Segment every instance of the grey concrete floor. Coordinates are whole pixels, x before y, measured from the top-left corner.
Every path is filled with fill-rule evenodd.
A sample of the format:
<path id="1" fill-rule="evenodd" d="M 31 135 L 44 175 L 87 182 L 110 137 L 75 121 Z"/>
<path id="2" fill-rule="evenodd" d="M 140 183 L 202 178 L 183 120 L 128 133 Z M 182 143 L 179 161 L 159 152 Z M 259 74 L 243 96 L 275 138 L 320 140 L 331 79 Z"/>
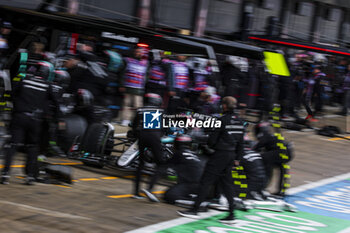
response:
<path id="1" fill-rule="evenodd" d="M 74 171 L 75 184 L 69 185 L 37 184 L 32 186 L 23 185 L 24 179 L 19 177 L 22 173 L 22 168 L 14 168 L 10 186 L 0 185 L 0 232 L 107 232 L 122 232 L 178 217 L 176 211 L 178 207 L 162 203 L 153 204 L 145 200 L 135 200 L 130 197 L 132 189 L 132 174 L 108 168 L 101 169 L 88 167 L 66 159 L 51 159 L 51 161 L 65 163 L 71 162 L 77 165 L 71 165 Z M 350 172 L 350 158 L 349 141 L 340 139 L 333 140 L 317 135 L 313 132 L 300 132 L 284 131 L 283 135 L 287 140 L 295 142 L 296 156 L 291 163 L 291 185 L 294 187 L 311 182 L 345 173 Z M 14 164 L 19 165 L 23 164 L 22 157 L 18 155 Z M 161 191 L 167 188 L 159 184 L 154 190 Z M 117 131 L 126 130 L 121 128 Z"/>

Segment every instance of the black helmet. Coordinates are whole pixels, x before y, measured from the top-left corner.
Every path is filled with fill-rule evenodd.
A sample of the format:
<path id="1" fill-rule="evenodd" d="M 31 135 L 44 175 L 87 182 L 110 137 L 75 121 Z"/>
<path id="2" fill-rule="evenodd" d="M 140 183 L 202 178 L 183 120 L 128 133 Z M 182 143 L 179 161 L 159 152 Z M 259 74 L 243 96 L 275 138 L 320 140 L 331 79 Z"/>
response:
<path id="1" fill-rule="evenodd" d="M 144 105 L 147 106 L 160 107 L 162 104 L 162 97 L 160 95 L 153 93 L 146 93 L 144 97 Z"/>
<path id="2" fill-rule="evenodd" d="M 53 76 L 54 66 L 50 62 L 44 61 L 40 61 L 39 63 L 38 61 L 38 66 L 39 66 L 34 75 L 42 78 L 49 81 L 53 81 Z"/>
<path id="3" fill-rule="evenodd" d="M 262 122 L 258 124 L 257 124 L 254 129 L 255 136 L 258 138 L 259 138 L 265 135 L 271 135 L 271 126 L 269 122 Z"/>
<path id="4" fill-rule="evenodd" d="M 61 87 L 65 90 L 69 87 L 71 80 L 70 74 L 67 71 L 63 70 L 55 70 L 55 82 Z"/>
<path id="5" fill-rule="evenodd" d="M 192 139 L 189 135 L 183 134 L 182 135 L 178 135 L 175 139 L 175 141 L 174 145 L 176 149 L 182 148 L 185 149 L 190 149 L 192 141 Z"/>
<path id="6" fill-rule="evenodd" d="M 77 93 L 78 101 L 78 106 L 81 107 L 88 107 L 92 105 L 93 105 L 94 100 L 94 96 L 93 95 L 89 90 L 85 89 L 78 89 Z"/>

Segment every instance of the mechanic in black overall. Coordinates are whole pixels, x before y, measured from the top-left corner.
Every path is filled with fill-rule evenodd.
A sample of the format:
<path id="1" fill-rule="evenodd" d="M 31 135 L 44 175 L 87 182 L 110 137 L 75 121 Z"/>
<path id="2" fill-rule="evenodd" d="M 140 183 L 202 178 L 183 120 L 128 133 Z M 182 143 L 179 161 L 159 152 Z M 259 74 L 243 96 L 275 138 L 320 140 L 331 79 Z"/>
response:
<path id="1" fill-rule="evenodd" d="M 264 198 L 262 194 L 263 189 L 265 188 L 266 174 L 266 173 L 262 157 L 259 153 L 255 152 L 256 151 L 245 150 L 245 154 L 240 161 L 240 165 L 243 166 L 244 170 L 246 173 L 248 186 L 247 199 L 263 200 Z"/>
<path id="2" fill-rule="evenodd" d="M 258 142 L 253 148 L 254 151 L 262 151 L 261 156 L 263 160 L 267 178 L 264 185 L 264 189 L 268 184 L 269 180 L 271 180 L 272 175 L 272 171 L 274 167 L 278 167 L 280 170 L 279 184 L 278 191 L 274 194 L 284 196 L 286 189 L 291 185 L 288 183 L 289 177 L 289 165 L 287 164 L 292 158 L 291 148 L 289 147 L 287 142 L 284 139 L 281 134 L 277 133 L 273 134 L 270 123 L 266 122 L 263 122 L 258 124 L 255 128 L 255 134 Z"/>
<path id="3" fill-rule="evenodd" d="M 209 136 L 208 145 L 215 151 L 209 158 L 202 176 L 198 193 L 198 196 L 192 209 L 188 211 L 177 211 L 182 216 L 192 218 L 198 218 L 198 211 L 201 203 L 206 199 L 210 186 L 217 182 L 221 185 L 223 192 L 229 203 L 229 215 L 219 221 L 226 223 L 230 223 L 235 220 L 234 213 L 233 186 L 232 174 L 231 173 L 235 160 L 242 157 L 244 147 L 243 143 L 244 128 L 243 121 L 235 115 L 234 110 L 236 108 L 237 102 L 234 97 L 227 96 L 222 99 L 223 116 L 220 119 L 222 123 L 220 128 L 215 129 L 213 133 Z"/>
<path id="4" fill-rule="evenodd" d="M 10 126 L 10 130 L 12 137 L 9 144 L 5 148 L 5 166 L 2 171 L 1 184 L 9 184 L 10 172 L 12 161 L 18 147 L 22 145 L 26 145 L 27 156 L 26 173 L 27 173 L 26 184 L 32 185 L 35 180 L 34 176 L 36 168 L 37 158 L 39 150 L 39 143 L 43 119 L 47 112 L 49 107 L 50 99 L 56 107 L 57 104 L 56 94 L 47 78 L 51 68 L 48 63 L 38 61 L 37 66 L 32 65 L 32 73 L 27 73 L 25 78 L 21 81 L 17 82 L 13 82 L 13 101 L 14 107 Z M 58 107 L 56 111 L 58 113 Z"/>
<path id="5" fill-rule="evenodd" d="M 144 126 L 144 112 L 154 112 L 153 117 L 157 118 L 161 121 L 161 115 L 164 111 L 160 107 L 162 104 L 162 98 L 158 94 L 152 93 L 146 93 L 144 97 L 144 107 L 138 109 L 132 125 L 136 137 L 139 141 L 139 151 L 140 155 L 139 160 L 139 165 L 136 171 L 135 185 L 134 194 L 133 198 L 138 199 L 142 198 L 139 193 L 142 171 L 144 168 L 145 163 L 144 154 L 146 148 L 152 152 L 153 159 L 157 166 L 154 174 L 151 178 L 148 189 L 142 189 L 142 192 L 153 202 L 159 202 L 156 196 L 154 196 L 151 192 L 160 175 L 164 172 L 165 168 L 164 163 L 165 165 L 166 161 L 163 155 L 161 142 L 161 138 L 163 134 L 161 125 L 159 128 L 147 129 Z"/>
<path id="6" fill-rule="evenodd" d="M 192 141 L 192 138 L 188 135 L 180 135 L 175 138 L 174 148 L 175 152 L 173 158 L 169 162 L 176 172 L 177 176 L 177 184 L 168 189 L 164 195 L 165 201 L 173 205 L 177 200 L 192 200 L 191 194 L 198 194 L 198 189 L 201 176 L 204 168 L 198 156 L 194 152 L 190 150 Z"/>

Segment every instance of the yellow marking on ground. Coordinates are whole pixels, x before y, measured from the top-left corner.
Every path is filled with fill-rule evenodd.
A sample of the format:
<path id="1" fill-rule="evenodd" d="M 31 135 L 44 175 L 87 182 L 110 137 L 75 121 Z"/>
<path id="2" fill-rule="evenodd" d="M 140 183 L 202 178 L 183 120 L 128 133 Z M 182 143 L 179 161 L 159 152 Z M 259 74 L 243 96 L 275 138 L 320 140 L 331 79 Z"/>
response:
<path id="1" fill-rule="evenodd" d="M 59 159 L 60 161 L 65 162 L 74 162 L 72 160 L 66 159 Z"/>
<path id="2" fill-rule="evenodd" d="M 98 178 L 82 178 L 78 180 L 82 181 L 96 181 L 101 179 Z"/>
<path id="3" fill-rule="evenodd" d="M 80 165 L 84 163 L 78 162 L 71 162 L 69 163 L 52 163 L 52 165 L 69 165 L 67 166 L 72 165 Z M 12 168 L 23 168 L 26 166 L 24 165 L 11 165 Z M 0 165 L 0 168 L 3 168 L 4 166 L 5 165 Z"/>
<path id="4" fill-rule="evenodd" d="M 131 197 L 134 195 L 132 194 L 126 194 L 122 195 L 114 195 L 108 196 L 106 197 L 117 199 L 122 198 L 126 198 Z M 162 194 L 166 192 L 164 191 L 155 191 L 151 193 L 155 194 Z M 145 197 L 146 195 L 143 193 L 140 194 L 140 195 Z"/>
<path id="5" fill-rule="evenodd" d="M 20 176 L 16 176 L 16 178 L 20 179 L 24 179 L 26 177 Z"/>
<path id="6" fill-rule="evenodd" d="M 80 162 L 67 162 L 65 163 L 52 163 L 52 165 L 64 165 L 68 166 L 77 165 L 81 165 L 84 163 Z"/>
<path id="7" fill-rule="evenodd" d="M 126 198 L 134 196 L 131 194 L 126 194 L 124 195 L 114 195 L 108 196 L 106 197 L 118 199 L 119 198 Z"/>
<path id="8" fill-rule="evenodd" d="M 337 137 L 329 139 L 327 140 L 332 141 L 343 140 L 350 139 L 350 136 L 348 136 L 343 138 Z"/>
<path id="9" fill-rule="evenodd" d="M 123 178 L 135 178 L 135 176 L 134 175 L 131 175 L 127 176 L 123 176 Z"/>
<path id="10" fill-rule="evenodd" d="M 12 168 L 23 168 L 26 166 L 24 165 L 11 165 Z M 0 168 L 3 168 L 4 166 L 5 165 L 0 165 Z"/>
<path id="11" fill-rule="evenodd" d="M 56 186 L 66 188 L 71 188 L 71 187 L 63 185 L 54 185 Z"/>
<path id="12" fill-rule="evenodd" d="M 106 180 L 110 180 L 119 179 L 119 177 L 102 177 L 99 179 Z"/>
<path id="13" fill-rule="evenodd" d="M 118 179 L 121 177 L 116 177 L 110 176 L 112 177 L 99 177 L 87 178 L 83 178 L 72 180 L 73 182 L 86 181 L 92 181 L 107 180 L 113 180 Z"/>
<path id="14" fill-rule="evenodd" d="M 165 193 L 164 189 L 163 191 L 157 191 L 151 192 L 154 194 L 161 194 Z"/>

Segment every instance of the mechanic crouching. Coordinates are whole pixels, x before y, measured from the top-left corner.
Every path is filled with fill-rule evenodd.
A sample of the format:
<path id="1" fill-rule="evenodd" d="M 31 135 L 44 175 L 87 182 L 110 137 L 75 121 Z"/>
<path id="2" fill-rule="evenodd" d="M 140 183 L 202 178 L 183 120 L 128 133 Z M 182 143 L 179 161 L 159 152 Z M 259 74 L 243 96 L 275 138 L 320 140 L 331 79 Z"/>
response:
<path id="1" fill-rule="evenodd" d="M 165 166 L 166 160 L 163 155 L 162 147 L 161 142 L 161 138 L 163 134 L 161 124 L 160 117 L 163 112 L 163 110 L 159 108 L 162 104 L 162 98 L 158 94 L 152 93 L 147 93 L 144 97 L 144 107 L 138 109 L 132 125 L 136 137 L 139 141 L 139 151 L 140 155 L 139 160 L 139 164 L 136 173 L 134 194 L 133 198 L 138 199 L 142 199 L 139 193 L 142 171 L 144 169 L 145 161 L 145 149 L 152 152 L 152 158 L 156 165 L 155 173 L 151 178 L 148 189 L 142 189 L 142 192 L 153 202 L 160 202 L 151 192 L 159 177 L 159 176 L 165 172 Z M 151 118 L 149 123 L 154 124 L 152 127 L 148 127 L 147 122 L 144 122 L 145 114 L 150 114 Z M 156 126 L 156 121 L 159 123 Z"/>
<path id="2" fill-rule="evenodd" d="M 272 172 L 274 167 L 278 167 L 280 171 L 279 178 L 279 183 L 278 190 L 274 195 L 284 196 L 286 189 L 290 186 L 289 181 L 289 166 L 287 163 L 291 160 L 293 155 L 291 145 L 285 141 L 281 134 L 277 133 L 273 134 L 271 128 L 270 124 L 267 122 L 263 122 L 258 124 L 255 128 L 255 134 L 258 142 L 253 148 L 254 151 L 262 151 L 261 155 L 265 169 L 267 178 L 264 185 L 265 189 L 272 177 Z"/>
<path id="3" fill-rule="evenodd" d="M 56 96 L 50 83 L 46 79 L 45 75 L 50 67 L 49 67 L 44 63 L 38 62 L 38 70 L 33 74 L 27 74 L 25 78 L 19 82 L 14 82 L 13 93 L 13 103 L 14 105 L 12 118 L 10 126 L 10 130 L 12 137 L 8 145 L 6 145 L 4 150 L 5 156 L 5 166 L 2 171 L 1 184 L 9 184 L 10 174 L 10 169 L 12 161 L 18 147 L 24 145 L 26 146 L 27 158 L 26 171 L 27 173 L 26 184 L 32 185 L 35 180 L 36 165 L 39 148 L 39 143 L 43 119 L 49 107 L 49 102 L 51 99 L 56 107 L 57 105 Z"/>
<path id="4" fill-rule="evenodd" d="M 177 175 L 177 184 L 167 190 L 164 196 L 165 201 L 171 204 L 175 204 L 179 200 L 192 200 L 191 194 L 198 194 L 199 183 L 203 169 L 202 163 L 198 157 L 194 152 L 190 150 L 192 141 L 191 137 L 187 135 L 180 135 L 176 137 L 174 145 L 175 152 L 173 158 L 169 161 L 172 165 Z"/>
<path id="5" fill-rule="evenodd" d="M 240 161 L 240 165 L 242 165 L 247 175 L 247 182 L 248 186 L 247 199 L 262 200 L 264 199 L 263 192 L 261 191 L 263 191 L 265 187 L 266 177 L 266 173 L 262 157 L 260 154 L 254 151 L 246 150 L 244 155 Z"/>
<path id="6" fill-rule="evenodd" d="M 210 186 L 218 183 L 221 187 L 226 198 L 229 204 L 229 215 L 219 221 L 226 223 L 230 223 L 235 220 L 234 213 L 233 187 L 232 172 L 232 168 L 235 160 L 243 155 L 243 142 L 244 126 L 242 120 L 237 117 L 234 113 L 234 109 L 236 108 L 237 100 L 233 97 L 228 96 L 223 98 L 222 105 L 224 115 L 220 118 L 221 122 L 221 128 L 216 128 L 209 138 L 208 143 L 209 147 L 215 150 L 215 151 L 209 158 L 201 178 L 198 194 L 194 205 L 192 209 L 188 211 L 177 211 L 182 216 L 192 218 L 198 218 L 198 211 L 201 203 L 206 199 Z"/>

